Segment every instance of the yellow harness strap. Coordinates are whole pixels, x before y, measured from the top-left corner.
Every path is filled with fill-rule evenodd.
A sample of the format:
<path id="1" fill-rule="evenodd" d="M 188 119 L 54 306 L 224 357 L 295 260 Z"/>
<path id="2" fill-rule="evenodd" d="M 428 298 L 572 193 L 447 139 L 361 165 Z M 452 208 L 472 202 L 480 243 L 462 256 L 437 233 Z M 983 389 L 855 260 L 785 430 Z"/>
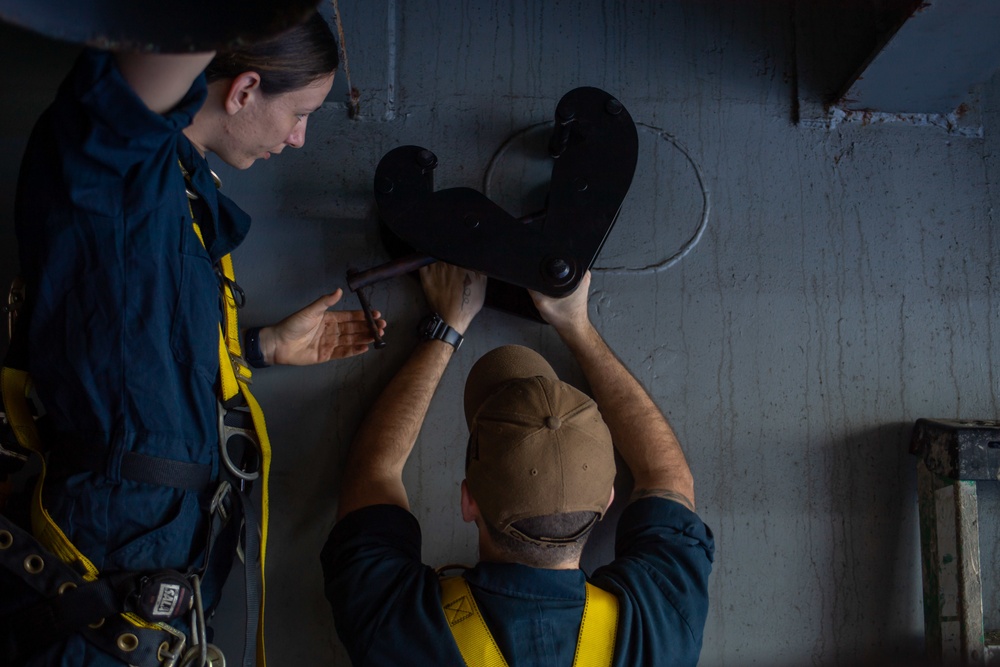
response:
<path id="1" fill-rule="evenodd" d="M 98 580 L 99 572 L 90 560 L 74 545 L 47 511 L 42 502 L 43 488 L 47 470 L 45 451 L 34 419 L 29 408 L 30 376 L 25 370 L 4 366 L 0 371 L 0 392 L 7 421 L 14 432 L 18 443 L 35 454 L 40 462 L 39 476 L 33 490 L 30 506 L 30 518 L 32 532 L 38 542 L 63 562 L 77 570 L 85 581 L 92 582 Z M 156 630 L 176 637 L 179 633 L 166 623 L 150 622 L 131 612 L 123 612 L 119 615 L 133 626 L 145 630 Z"/>
<path id="2" fill-rule="evenodd" d="M 224 321 L 219 327 L 220 399 L 225 405 L 240 393 L 249 409 L 260 446 L 262 495 L 260 553 L 261 580 L 260 603 L 257 632 L 258 665 L 265 667 L 263 622 L 264 606 L 264 565 L 268 532 L 269 474 L 271 451 L 262 410 L 249 390 L 252 372 L 242 357 L 237 312 L 237 303 L 232 289 L 235 279 L 231 256 L 227 254 L 219 261 L 226 280 Z M 28 405 L 30 378 L 27 371 L 4 366 L 0 370 L 0 391 L 7 420 L 20 444 L 39 455 L 41 467 L 33 492 L 31 507 L 32 532 L 40 543 L 67 564 L 76 566 L 86 581 L 96 581 L 99 575 L 97 568 L 70 540 L 46 510 L 41 499 L 46 472 L 44 447 Z M 132 613 L 126 612 L 121 615 L 136 627 L 176 632 L 166 623 L 151 623 Z M 204 241 L 189 203 L 194 231 L 204 246 Z"/>
<path id="3" fill-rule="evenodd" d="M 40 461 L 40 471 L 33 491 L 30 511 L 32 531 L 38 542 L 64 562 L 79 569 L 84 580 L 89 582 L 96 581 L 99 575 L 97 568 L 71 541 L 54 520 L 43 505 L 43 489 L 47 468 L 43 445 L 29 408 L 28 395 L 30 388 L 30 377 L 26 371 L 4 366 L 0 372 L 0 390 L 8 422 L 14 431 L 19 444 L 37 454 Z M 167 631 L 172 634 L 176 632 L 168 624 L 150 622 L 131 612 L 124 612 L 120 615 L 138 628 Z"/>
<path id="4" fill-rule="evenodd" d="M 243 358 L 242 354 L 237 313 L 237 303 L 232 289 L 235 279 L 231 255 L 227 254 L 220 259 L 220 266 L 226 282 L 223 292 L 225 305 L 224 320 L 220 325 L 219 351 L 221 403 L 227 404 L 238 395 L 242 395 L 250 412 L 260 446 L 262 503 L 261 510 L 260 564 L 261 570 L 260 605 L 257 633 L 258 664 L 265 667 L 264 635 L 265 559 L 268 534 L 269 500 L 269 471 L 271 459 L 271 451 L 263 412 L 248 386 L 252 381 L 252 371 Z M 204 241 L 200 228 L 194 219 L 192 210 L 193 229 L 204 247 Z"/>
<path id="5" fill-rule="evenodd" d="M 223 274 L 227 280 L 224 291 L 225 310 L 224 321 L 219 327 L 220 399 L 225 405 L 240 393 L 249 409 L 260 445 L 262 498 L 260 551 L 261 573 L 260 606 L 257 634 L 258 662 L 264 667 L 264 634 L 263 630 L 264 586 L 263 577 L 268 529 L 268 488 L 271 451 L 262 410 L 249 390 L 252 372 L 242 357 L 237 312 L 237 303 L 231 286 L 236 283 L 231 256 L 226 254 L 220 261 Z M 97 568 L 70 540 L 46 510 L 41 499 L 46 473 L 46 457 L 40 456 L 41 468 L 33 493 L 31 507 L 32 531 L 40 543 L 66 563 L 78 566 L 85 581 L 95 581 L 99 575 Z M 26 371 L 4 366 L 0 372 L 0 389 L 2 393 L 5 413 L 19 443 L 26 448 L 40 455 L 44 453 L 43 445 L 28 407 L 27 397 L 30 387 L 30 377 Z M 166 624 L 148 622 L 133 613 L 122 613 L 124 617 L 138 627 L 153 629 L 167 629 Z M 194 219 L 192 210 L 192 222 L 196 236 L 204 243 L 200 229 Z"/>
<path id="6" fill-rule="evenodd" d="M 51 517 L 42 504 L 42 490 L 46 472 L 46 460 L 44 456 L 39 456 L 41 464 L 40 474 L 33 491 L 31 506 L 31 516 L 32 530 L 39 542 L 66 563 L 80 566 L 85 581 L 95 581 L 98 576 L 98 570 L 72 543 Z M 27 397 L 30 387 L 30 378 L 26 371 L 3 366 L 2 373 L 2 393 L 5 413 L 19 443 L 24 447 L 40 455 L 44 452 L 36 424 L 29 410 Z"/>
<path id="7" fill-rule="evenodd" d="M 441 578 L 442 600 L 443 610 L 460 652 L 467 667 L 507 667 L 507 663 L 500 651 L 479 610 L 467 581 L 461 575 Z M 612 594 L 587 582 L 585 603 L 573 666 L 578 667 L 610 667 L 616 642 L 618 611 L 618 599 Z"/>
<path id="8" fill-rule="evenodd" d="M 611 667 L 617 635 L 618 600 L 615 595 L 587 582 L 586 587 L 586 599 L 574 661 L 574 667 Z"/>

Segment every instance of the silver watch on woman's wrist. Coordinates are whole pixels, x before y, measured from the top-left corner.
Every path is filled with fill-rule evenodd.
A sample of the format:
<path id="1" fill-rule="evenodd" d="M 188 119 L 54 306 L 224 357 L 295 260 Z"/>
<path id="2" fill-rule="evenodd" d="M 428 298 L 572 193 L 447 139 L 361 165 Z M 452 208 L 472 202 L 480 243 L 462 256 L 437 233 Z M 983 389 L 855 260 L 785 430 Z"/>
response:
<path id="1" fill-rule="evenodd" d="M 440 340 L 453 346 L 456 351 L 461 347 L 464 337 L 446 323 L 440 315 L 436 313 L 431 313 L 422 319 L 418 328 L 418 332 L 422 340 Z"/>

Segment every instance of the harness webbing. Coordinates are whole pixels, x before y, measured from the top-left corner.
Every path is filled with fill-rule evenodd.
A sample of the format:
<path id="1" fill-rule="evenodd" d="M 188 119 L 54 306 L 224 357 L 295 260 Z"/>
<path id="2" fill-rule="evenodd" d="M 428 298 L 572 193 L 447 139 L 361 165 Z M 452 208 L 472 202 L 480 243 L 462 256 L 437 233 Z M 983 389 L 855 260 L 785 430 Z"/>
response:
<path id="1" fill-rule="evenodd" d="M 227 254 L 218 262 L 222 274 L 223 320 L 219 325 L 220 409 L 246 406 L 259 444 L 262 504 L 258 539 L 258 525 L 249 502 L 241 493 L 235 494 L 242 507 L 246 524 L 245 535 L 247 598 L 260 601 L 252 610 L 247 608 L 248 627 L 243 665 L 252 663 L 254 645 L 260 667 L 265 667 L 263 620 L 264 590 L 263 582 L 269 499 L 268 488 L 271 451 L 262 410 L 249 389 L 252 372 L 242 357 L 237 311 L 239 306 L 233 288 L 236 284 L 231 256 Z M 30 377 L 27 371 L 23 336 L 18 336 L 16 342 L 13 336 L 0 376 L 0 391 L 6 420 L 19 445 L 39 455 L 40 470 L 31 499 L 31 530 L 38 543 L 80 574 L 82 582 L 99 582 L 100 573 L 91 561 L 73 544 L 43 506 L 42 493 L 47 469 L 46 450 L 29 406 Z M 161 637 L 177 635 L 176 630 L 166 623 L 150 622 L 132 612 L 121 612 L 119 617 L 137 629 L 132 633 L 146 639 L 146 630 L 162 633 L 150 636 L 129 658 L 131 664 L 160 663 L 166 642 L 161 644 Z M 168 464 L 157 466 L 155 457 L 140 457 L 137 463 L 144 481 L 155 483 L 171 471 L 190 468 L 177 462 L 162 460 Z M 196 476 L 189 475 L 176 483 L 182 488 L 191 487 Z M 203 246 L 204 241 L 192 211 L 192 226 Z M 152 644 L 152 654 L 139 658 L 138 653 L 148 654 L 145 644 Z M 259 573 L 252 567 L 259 553 Z"/>
<path id="2" fill-rule="evenodd" d="M 223 320 L 219 328 L 220 399 L 222 406 L 230 406 L 238 396 L 242 398 L 250 412 L 260 446 L 261 503 L 259 554 L 260 558 L 260 576 L 259 605 L 257 610 L 247 609 L 248 617 L 256 611 L 257 617 L 256 640 L 259 667 L 265 667 L 264 622 L 265 586 L 264 582 L 266 547 L 268 535 L 269 501 L 269 474 L 271 458 L 271 450 L 263 412 L 249 388 L 252 378 L 252 371 L 242 356 L 237 310 L 238 306 L 232 286 L 236 284 L 231 255 L 227 254 L 218 261 L 224 279 L 222 292 L 224 296 Z M 189 203 L 193 229 L 204 247 L 204 238 Z M 248 520 L 246 529 L 247 541 L 251 540 L 250 533 L 257 528 Z M 253 585 L 248 564 L 246 581 L 249 588 Z M 248 589 L 248 600 L 252 594 Z"/>
<path id="3" fill-rule="evenodd" d="M 45 457 L 41 455 L 44 451 L 37 427 L 28 407 L 27 396 L 31 379 L 26 371 L 5 366 L 2 370 L 2 384 L 0 388 L 2 392 L 5 413 L 19 443 L 24 447 L 40 455 L 41 465 L 39 476 L 33 492 L 31 506 L 31 521 L 33 533 L 40 543 L 56 555 L 65 563 L 78 565 L 86 582 L 97 580 L 98 570 L 81 551 L 77 549 L 51 517 L 42 504 L 42 489 L 47 470 Z"/>
<path id="4" fill-rule="evenodd" d="M 27 398 L 30 386 L 30 377 L 26 371 L 6 365 L 0 371 L 0 385 L 6 417 L 20 445 L 37 454 L 40 461 L 40 471 L 32 494 L 31 507 L 31 520 L 32 532 L 39 543 L 67 564 L 76 567 L 84 581 L 91 582 L 98 580 L 99 572 L 90 560 L 73 544 L 44 507 L 42 496 L 47 467 L 43 444 L 34 419 L 31 414 Z M 124 612 L 120 615 L 135 627 L 148 630 L 156 630 L 173 633 L 173 629 L 164 623 L 151 623 L 133 613 Z"/>
<path id="5" fill-rule="evenodd" d="M 507 667 L 507 663 L 488 628 L 481 614 L 466 580 L 461 575 L 441 578 L 442 605 L 445 616 L 460 652 L 467 667 Z M 573 663 L 573 667 L 610 667 L 613 657 L 617 633 L 618 601 L 614 594 L 587 583 L 585 604 Z"/>

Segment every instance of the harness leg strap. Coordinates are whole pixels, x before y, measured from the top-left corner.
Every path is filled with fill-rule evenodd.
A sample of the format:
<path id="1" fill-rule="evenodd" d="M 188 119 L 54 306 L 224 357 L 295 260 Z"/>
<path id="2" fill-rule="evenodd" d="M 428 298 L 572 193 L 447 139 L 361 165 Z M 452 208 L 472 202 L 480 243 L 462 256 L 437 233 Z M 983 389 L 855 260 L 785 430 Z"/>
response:
<path id="1" fill-rule="evenodd" d="M 0 619 L 0 626 L 4 627 L 9 642 L 3 646 L 3 664 L 15 665 L 46 646 L 64 639 L 76 632 L 80 632 L 97 647 L 125 663 L 139 667 L 169 667 L 169 661 L 162 658 L 172 650 L 177 653 L 186 642 L 182 634 L 163 623 L 136 625 L 124 616 L 125 599 L 136 586 L 136 575 L 132 573 L 101 577 L 89 583 L 68 565 L 42 547 L 35 538 L 5 517 L 0 514 L 0 563 L 43 597 L 41 601 Z"/>

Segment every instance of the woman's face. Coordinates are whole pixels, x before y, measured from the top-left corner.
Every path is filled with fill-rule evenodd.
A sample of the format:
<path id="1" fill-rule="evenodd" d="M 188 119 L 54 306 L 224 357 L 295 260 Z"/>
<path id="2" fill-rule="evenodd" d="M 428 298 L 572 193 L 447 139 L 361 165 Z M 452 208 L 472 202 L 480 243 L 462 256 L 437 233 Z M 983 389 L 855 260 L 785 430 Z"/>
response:
<path id="1" fill-rule="evenodd" d="M 258 86 L 244 107 L 238 112 L 229 117 L 226 127 L 225 150 L 216 150 L 217 154 L 227 163 L 236 168 L 247 169 L 258 159 L 269 159 L 271 155 L 280 153 L 286 146 L 298 148 L 304 145 L 308 117 L 321 106 L 331 89 L 334 79 L 334 73 L 302 88 L 271 96 L 263 95 Z"/>

